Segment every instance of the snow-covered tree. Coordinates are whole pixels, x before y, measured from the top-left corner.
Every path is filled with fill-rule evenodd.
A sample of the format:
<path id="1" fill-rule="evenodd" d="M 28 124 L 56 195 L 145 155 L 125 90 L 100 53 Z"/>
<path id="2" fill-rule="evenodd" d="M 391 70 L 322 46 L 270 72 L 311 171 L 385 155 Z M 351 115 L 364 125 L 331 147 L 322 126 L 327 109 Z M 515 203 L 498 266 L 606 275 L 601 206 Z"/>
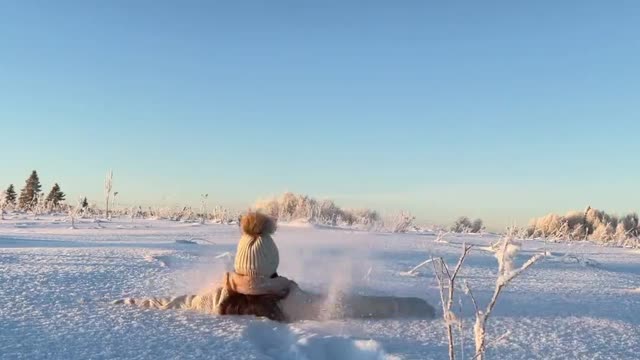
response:
<path id="1" fill-rule="evenodd" d="M 64 192 L 62 192 L 60 187 L 58 183 L 55 183 L 46 198 L 46 203 L 52 208 L 56 208 L 65 200 L 65 196 Z"/>
<path id="2" fill-rule="evenodd" d="M 82 197 L 84 198 L 81 201 L 81 205 L 82 211 L 83 211 L 89 207 L 89 205 L 88 201 L 86 197 Z"/>
<path id="3" fill-rule="evenodd" d="M 16 201 L 17 195 L 13 184 L 10 184 L 8 188 L 5 190 L 4 195 L 4 200 L 6 205 L 16 206 Z"/>
<path id="4" fill-rule="evenodd" d="M 2 191 L 0 194 L 0 220 L 4 220 L 4 212 L 5 206 L 6 208 L 8 204 L 7 203 L 6 191 Z"/>
<path id="5" fill-rule="evenodd" d="M 30 210 L 34 208 L 37 204 L 37 197 L 41 190 L 41 186 L 37 172 L 33 170 L 30 176 L 25 182 L 25 187 L 21 191 L 18 203 L 19 208 L 26 210 Z"/>

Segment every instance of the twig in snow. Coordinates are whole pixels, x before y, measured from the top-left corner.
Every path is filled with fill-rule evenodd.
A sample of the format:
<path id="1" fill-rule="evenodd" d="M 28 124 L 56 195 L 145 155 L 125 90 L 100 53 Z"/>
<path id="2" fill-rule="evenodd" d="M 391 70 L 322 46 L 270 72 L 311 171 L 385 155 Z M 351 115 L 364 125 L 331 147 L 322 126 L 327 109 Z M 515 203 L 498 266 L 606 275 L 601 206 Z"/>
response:
<path id="1" fill-rule="evenodd" d="M 365 275 L 363 279 L 367 282 L 371 281 L 370 280 L 370 278 L 372 271 L 372 267 L 370 267 Z"/>
<path id="2" fill-rule="evenodd" d="M 415 275 L 417 270 L 422 267 L 434 261 L 434 259 L 432 258 L 430 258 L 419 264 L 407 272 L 402 274 L 409 275 Z"/>

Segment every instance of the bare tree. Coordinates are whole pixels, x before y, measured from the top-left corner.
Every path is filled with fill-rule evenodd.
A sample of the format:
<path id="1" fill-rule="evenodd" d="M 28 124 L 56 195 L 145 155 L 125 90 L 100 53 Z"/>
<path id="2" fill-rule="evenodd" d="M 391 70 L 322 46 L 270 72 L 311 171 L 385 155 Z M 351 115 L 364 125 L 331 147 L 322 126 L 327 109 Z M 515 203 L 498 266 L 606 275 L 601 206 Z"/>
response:
<path id="1" fill-rule="evenodd" d="M 113 187 L 113 171 L 111 170 L 110 169 L 106 176 L 104 185 L 105 199 L 105 204 L 106 208 L 105 210 L 106 214 L 106 218 L 109 219 L 110 218 L 109 211 L 109 205 L 111 194 Z"/>

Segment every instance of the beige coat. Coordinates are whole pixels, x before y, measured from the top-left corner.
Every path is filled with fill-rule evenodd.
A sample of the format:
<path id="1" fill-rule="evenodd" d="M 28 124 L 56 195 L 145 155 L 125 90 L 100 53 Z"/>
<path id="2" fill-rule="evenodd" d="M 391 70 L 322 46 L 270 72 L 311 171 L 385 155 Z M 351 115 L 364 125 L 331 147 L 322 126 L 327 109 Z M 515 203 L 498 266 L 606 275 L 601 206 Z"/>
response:
<path id="1" fill-rule="evenodd" d="M 126 304 L 135 305 L 146 308 L 165 309 L 178 309 L 193 310 L 213 314 L 219 314 L 219 305 L 228 296 L 229 290 L 248 295 L 277 294 L 289 294 L 278 304 L 289 321 L 310 320 L 320 320 L 344 318 L 382 318 L 405 317 L 433 318 L 435 310 L 424 300 L 417 298 L 383 297 L 338 294 L 334 296 L 326 296 L 311 294 L 300 289 L 296 283 L 283 277 L 279 277 L 272 279 L 242 276 L 234 273 L 226 273 L 222 286 L 201 295 L 184 295 L 173 298 L 123 299 L 113 302 L 117 304 Z"/>

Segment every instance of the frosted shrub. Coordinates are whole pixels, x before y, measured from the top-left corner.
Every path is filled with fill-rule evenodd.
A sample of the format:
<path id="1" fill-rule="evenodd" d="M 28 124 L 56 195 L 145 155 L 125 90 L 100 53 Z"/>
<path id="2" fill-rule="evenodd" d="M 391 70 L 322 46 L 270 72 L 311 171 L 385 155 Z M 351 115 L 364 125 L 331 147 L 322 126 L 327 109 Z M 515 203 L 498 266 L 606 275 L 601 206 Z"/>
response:
<path id="1" fill-rule="evenodd" d="M 617 226 L 618 219 L 614 216 L 607 214 L 603 211 L 595 209 L 589 207 L 585 214 L 585 222 L 591 226 L 591 232 L 595 231 L 598 226 L 603 225 L 611 224 L 613 227 Z"/>
<path id="2" fill-rule="evenodd" d="M 358 225 L 362 225 L 370 227 L 380 222 L 380 217 L 377 212 L 369 209 L 349 210 L 342 209 L 330 200 L 317 200 L 306 195 L 287 192 L 278 197 L 258 200 L 253 207 L 259 210 L 282 221 L 303 220 L 319 224 L 334 225 L 345 225 L 349 226 Z"/>
<path id="3" fill-rule="evenodd" d="M 450 229 L 451 232 L 460 233 L 478 233 L 482 231 L 483 227 L 483 221 L 480 219 L 476 219 L 472 222 L 469 218 L 465 216 L 461 216 L 453 224 Z"/>
<path id="4" fill-rule="evenodd" d="M 592 233 L 589 237 L 589 239 L 599 242 L 605 242 L 603 243 L 609 242 L 614 239 L 615 235 L 615 229 L 611 223 L 599 223 Z"/>
<path id="5" fill-rule="evenodd" d="M 640 223 L 638 215 L 639 214 L 633 213 L 625 216 L 620 219 L 620 223 L 623 226 L 624 230 L 628 237 L 640 237 Z"/>
<path id="6" fill-rule="evenodd" d="M 415 217 L 410 213 L 406 211 L 401 211 L 395 215 L 392 219 L 390 230 L 395 233 L 402 233 L 406 232 L 410 229 L 413 224 Z"/>
<path id="7" fill-rule="evenodd" d="M 465 233 L 468 232 L 472 225 L 470 220 L 469 218 L 465 216 L 460 216 L 454 223 L 451 227 L 451 232 L 461 233 Z"/>
<path id="8" fill-rule="evenodd" d="M 533 232 L 532 236 L 536 236 L 547 237 L 557 234 L 563 227 L 563 223 L 562 219 L 559 215 L 553 214 L 549 214 L 539 219 L 534 219 L 531 224 L 533 228 Z"/>
<path id="9" fill-rule="evenodd" d="M 569 211 L 565 216 L 565 221 L 567 224 L 569 228 L 574 228 L 576 227 L 584 224 L 585 220 L 584 212 L 578 211 Z"/>
<path id="10" fill-rule="evenodd" d="M 316 205 L 315 218 L 321 223 L 335 225 L 341 220 L 350 221 L 355 219 L 342 219 L 342 211 L 333 201 L 329 200 L 322 200 Z"/>
<path id="11" fill-rule="evenodd" d="M 314 210 L 317 206 L 317 201 L 305 195 L 296 194 L 288 192 L 282 195 L 278 201 L 278 210 L 279 208 L 278 218 L 286 221 L 302 219 L 310 221 L 314 219 Z"/>
<path id="12" fill-rule="evenodd" d="M 367 226 L 373 226 L 379 223 L 381 220 L 380 214 L 377 211 L 369 209 L 351 209 L 349 210 L 345 210 L 345 213 L 351 215 L 353 218 L 353 222 L 357 224 L 361 224 Z"/>
<path id="13" fill-rule="evenodd" d="M 317 201 L 305 195 L 301 195 L 288 192 L 277 198 L 265 200 L 259 200 L 255 205 L 256 209 L 260 210 L 281 220 L 288 221 L 301 219 L 310 220 L 314 219 L 314 211 L 317 207 Z"/>
<path id="14" fill-rule="evenodd" d="M 640 225 L 638 219 L 638 215 L 634 213 L 623 216 L 619 218 L 603 211 L 588 207 L 585 211 L 581 212 L 577 211 L 572 211 L 563 216 L 555 214 L 549 214 L 543 217 L 531 220 L 527 232 L 527 237 L 538 237 L 549 238 L 559 240 L 582 240 L 586 239 L 602 243 L 615 245 L 636 246 L 638 237 L 640 236 Z"/>
<path id="15" fill-rule="evenodd" d="M 483 226 L 483 221 L 480 219 L 478 218 L 474 220 L 472 224 L 471 231 L 473 233 L 478 233 L 482 231 L 484 227 Z"/>
<path id="16" fill-rule="evenodd" d="M 237 217 L 233 212 L 228 209 L 224 208 L 221 206 L 216 206 L 213 210 L 209 215 L 210 220 L 211 220 L 215 223 L 228 223 L 232 221 L 237 219 L 238 215 Z"/>

